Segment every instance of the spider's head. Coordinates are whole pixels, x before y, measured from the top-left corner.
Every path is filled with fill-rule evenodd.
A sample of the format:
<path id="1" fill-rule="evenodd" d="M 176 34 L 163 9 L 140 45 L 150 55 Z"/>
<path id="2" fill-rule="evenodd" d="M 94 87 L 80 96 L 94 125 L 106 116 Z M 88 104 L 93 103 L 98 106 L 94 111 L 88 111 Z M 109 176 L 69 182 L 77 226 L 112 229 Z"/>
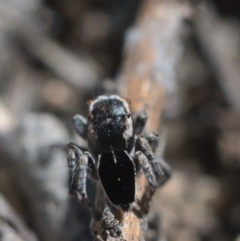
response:
<path id="1" fill-rule="evenodd" d="M 100 96 L 90 104 L 89 109 L 89 128 L 90 132 L 95 135 L 98 140 L 105 141 L 114 141 L 123 138 L 127 141 L 129 139 L 133 136 L 133 123 L 130 110 L 129 105 L 125 100 L 116 95 L 111 95 L 109 96 Z"/>

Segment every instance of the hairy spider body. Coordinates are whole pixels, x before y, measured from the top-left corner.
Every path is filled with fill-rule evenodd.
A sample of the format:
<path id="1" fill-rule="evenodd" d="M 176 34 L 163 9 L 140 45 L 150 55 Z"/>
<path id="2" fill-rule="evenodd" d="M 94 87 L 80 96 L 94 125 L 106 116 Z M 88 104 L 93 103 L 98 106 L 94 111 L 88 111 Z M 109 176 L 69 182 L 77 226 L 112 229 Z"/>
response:
<path id="1" fill-rule="evenodd" d="M 74 125 L 77 132 L 88 141 L 88 145 L 90 152 L 82 152 L 78 146 L 72 143 L 68 145 L 68 163 L 70 170 L 69 188 L 70 192 L 75 198 L 84 203 L 93 211 L 93 206 L 89 200 L 86 191 L 86 179 L 88 172 L 95 179 L 100 180 L 101 184 L 110 203 L 119 206 L 125 211 L 130 208 L 135 199 L 135 175 L 142 168 L 148 180 L 151 189 L 155 189 L 161 185 L 169 178 L 170 174 L 169 168 L 163 160 L 159 160 L 154 157 L 151 146 L 155 146 L 158 141 L 158 136 L 154 133 L 150 135 L 140 135 L 147 121 L 147 115 L 144 111 L 140 113 L 133 120 L 128 103 L 123 99 L 116 95 L 109 96 L 100 96 L 95 100 L 90 103 L 88 121 L 81 115 L 74 116 Z"/>

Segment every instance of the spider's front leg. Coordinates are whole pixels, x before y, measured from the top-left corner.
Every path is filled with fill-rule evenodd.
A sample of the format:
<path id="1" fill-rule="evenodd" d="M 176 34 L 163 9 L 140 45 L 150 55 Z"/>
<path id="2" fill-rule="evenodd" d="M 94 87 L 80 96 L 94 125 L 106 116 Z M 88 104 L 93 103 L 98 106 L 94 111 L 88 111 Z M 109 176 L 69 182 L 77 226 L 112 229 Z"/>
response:
<path id="1" fill-rule="evenodd" d="M 72 143 L 71 143 L 67 146 L 68 151 L 68 155 L 69 177 L 69 192 L 75 199 L 81 203 L 82 203 L 88 207 L 93 215 L 96 219 L 100 217 L 99 213 L 95 207 L 89 199 L 86 190 L 86 186 L 87 176 L 90 170 L 92 175 L 96 172 L 95 168 L 95 164 L 94 160 L 90 154 L 90 153 L 86 152 L 82 152 L 78 146 Z"/>
<path id="2" fill-rule="evenodd" d="M 76 131 L 83 139 L 87 140 L 87 119 L 83 116 L 78 114 L 73 117 L 73 125 Z"/>
<path id="3" fill-rule="evenodd" d="M 139 112 L 135 115 L 133 119 L 134 127 L 134 131 L 135 135 L 138 135 L 142 133 L 147 121 L 148 117 L 147 112 L 143 111 L 141 111 Z"/>
<path id="4" fill-rule="evenodd" d="M 141 136 L 138 136 L 136 142 L 136 148 L 135 159 L 143 169 L 144 172 L 152 189 L 156 189 L 156 188 L 161 186 L 170 178 L 171 174 L 171 170 L 167 163 L 162 159 L 160 158 L 155 158 L 150 145 L 148 141 L 145 137 Z"/>

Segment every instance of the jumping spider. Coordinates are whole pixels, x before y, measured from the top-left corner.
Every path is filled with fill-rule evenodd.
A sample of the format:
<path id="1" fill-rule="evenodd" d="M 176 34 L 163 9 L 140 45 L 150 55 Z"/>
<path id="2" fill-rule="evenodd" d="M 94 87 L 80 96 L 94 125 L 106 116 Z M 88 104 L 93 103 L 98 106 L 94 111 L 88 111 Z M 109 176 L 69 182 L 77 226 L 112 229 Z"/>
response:
<path id="1" fill-rule="evenodd" d="M 68 146 L 68 163 L 70 171 L 69 184 L 69 191 L 76 199 L 89 207 L 96 218 L 98 213 L 88 197 L 86 191 L 86 180 L 88 175 L 94 179 L 99 180 L 105 193 L 109 205 L 120 207 L 124 211 L 131 209 L 131 205 L 135 200 L 135 192 L 136 190 L 135 177 L 141 168 L 145 174 L 151 189 L 154 190 L 165 182 L 170 176 L 170 170 L 165 162 L 155 158 L 152 149 L 158 142 L 158 136 L 153 133 L 141 135 L 147 120 L 147 115 L 145 111 L 141 112 L 133 119 L 128 103 L 117 95 L 112 95 L 108 96 L 100 96 L 90 103 L 88 120 L 79 114 L 74 117 L 74 126 L 79 135 L 88 141 L 89 152 L 84 152 L 75 144 L 71 142 Z"/>

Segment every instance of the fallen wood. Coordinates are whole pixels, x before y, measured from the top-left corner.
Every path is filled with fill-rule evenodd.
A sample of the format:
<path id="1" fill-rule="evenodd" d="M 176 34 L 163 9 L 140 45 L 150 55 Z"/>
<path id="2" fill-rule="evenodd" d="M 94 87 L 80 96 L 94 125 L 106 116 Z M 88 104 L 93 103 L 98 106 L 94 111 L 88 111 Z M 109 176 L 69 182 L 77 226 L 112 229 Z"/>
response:
<path id="1" fill-rule="evenodd" d="M 190 7 L 185 3 L 180 3 L 176 1 L 148 0 L 143 2 L 142 8 L 139 14 L 138 18 L 134 27 L 130 29 L 126 36 L 125 55 L 123 64 L 117 79 L 117 83 L 120 95 L 130 99 L 132 112 L 135 113 L 142 110 L 148 111 L 149 119 L 146 128 L 146 132 L 158 130 L 165 99 L 168 94 L 173 92 L 176 87 L 175 79 L 176 69 L 182 54 L 184 44 L 183 39 L 185 32 L 184 20 L 190 17 L 191 13 Z M 130 241 L 144 241 L 147 221 L 145 216 L 139 216 L 132 210 L 123 214 L 123 239 Z M 146 179 L 144 175 L 137 176 L 137 195 L 138 201 L 145 197 L 149 198 L 146 208 L 147 213 L 148 211 L 151 195 L 148 191 Z M 106 240 L 119 240 L 119 238 L 110 237 Z M 101 202 L 101 194 L 99 200 Z"/>
<path id="2" fill-rule="evenodd" d="M 240 41 L 240 33 L 239 29 L 240 23 L 237 19 L 232 20 L 228 19 L 224 19 L 218 15 L 216 10 L 212 5 L 204 3 L 200 5 L 196 11 L 195 28 L 201 46 L 205 54 L 208 58 L 210 63 L 213 68 L 220 85 L 221 89 L 230 105 L 234 108 L 234 110 L 240 113 L 240 94 L 239 96 L 240 83 L 239 79 L 240 73 L 239 49 Z"/>

